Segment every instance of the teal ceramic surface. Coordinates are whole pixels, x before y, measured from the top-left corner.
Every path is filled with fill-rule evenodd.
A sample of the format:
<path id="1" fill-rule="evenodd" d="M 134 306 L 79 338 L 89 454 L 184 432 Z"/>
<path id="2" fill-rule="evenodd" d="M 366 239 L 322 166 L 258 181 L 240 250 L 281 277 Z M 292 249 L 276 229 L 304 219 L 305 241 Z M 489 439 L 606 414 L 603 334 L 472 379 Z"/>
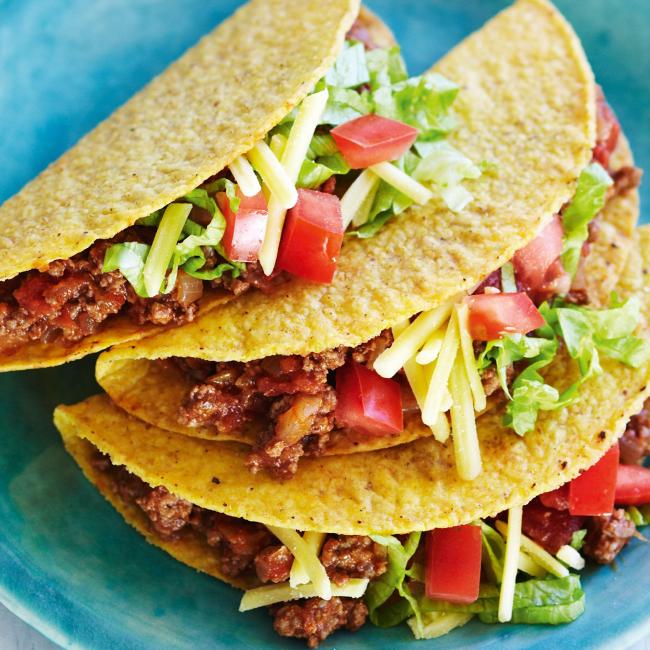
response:
<path id="1" fill-rule="evenodd" d="M 88 484 L 63 450 L 50 418 L 56 403 L 71 403 L 95 392 L 92 358 L 57 369 L 0 375 L 0 601 L 61 646 L 103 650 L 303 647 L 301 642 L 275 638 L 266 612 L 237 614 L 238 592 L 180 565 L 144 542 Z M 8 197 L 233 10 L 237 2 L 213 0 L 0 0 L 0 201 Z M 587 571 L 584 581 L 588 601 L 586 614 L 572 625 L 560 627 L 486 626 L 474 623 L 440 640 L 415 643 L 406 627 L 380 631 L 370 626 L 358 634 L 340 633 L 323 645 L 327 648 L 572 648 L 625 646 L 650 632 L 650 548 L 634 541 L 613 568 Z M 582 37 L 595 71 L 631 140 L 639 164 L 650 169 L 650 4 L 645 0 L 562 0 L 559 4 Z M 494 0 L 377 0 L 368 2 L 393 28 L 413 73 L 423 69 L 507 3 Z M 643 191 L 645 207 L 650 205 L 647 186 Z"/>

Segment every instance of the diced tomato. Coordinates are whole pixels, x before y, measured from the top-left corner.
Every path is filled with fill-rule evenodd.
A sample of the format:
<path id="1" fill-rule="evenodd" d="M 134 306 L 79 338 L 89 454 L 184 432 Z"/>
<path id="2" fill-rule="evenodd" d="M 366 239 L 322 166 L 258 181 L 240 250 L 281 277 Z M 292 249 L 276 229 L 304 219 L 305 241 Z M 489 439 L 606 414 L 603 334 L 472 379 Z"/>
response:
<path id="1" fill-rule="evenodd" d="M 355 119 L 340 125 L 331 130 L 331 134 L 348 165 L 352 168 L 366 168 L 378 163 L 398 159 L 411 147 L 418 135 L 418 130 L 404 123 L 374 114 L 370 114 Z"/>
<path id="2" fill-rule="evenodd" d="M 479 294 L 472 295 L 466 298 L 469 308 L 469 329 L 473 340 L 486 341 L 498 339 L 507 334 L 518 333 L 525 334 L 544 325 L 545 321 L 536 307 L 525 292 L 513 293 Z"/>
<path id="3" fill-rule="evenodd" d="M 650 469 L 637 465 L 619 465 L 616 482 L 615 503 L 619 505 L 641 505 L 650 504 Z"/>
<path id="4" fill-rule="evenodd" d="M 556 554 L 563 545 L 570 543 L 574 533 L 584 527 L 584 518 L 572 515 L 566 510 L 546 507 L 541 500 L 534 500 L 523 508 L 522 532 L 545 548 L 550 554 Z"/>
<path id="5" fill-rule="evenodd" d="M 278 255 L 276 267 L 312 281 L 323 283 L 331 282 L 335 273 L 344 234 L 344 228 L 339 199 L 336 195 L 310 190 L 298 189 L 298 202 L 287 214 Z"/>
<path id="6" fill-rule="evenodd" d="M 336 388 L 337 404 L 335 414 L 337 423 L 359 433 L 375 436 L 393 435 L 403 431 L 403 420 L 401 388 L 397 381 L 380 377 L 377 373 L 354 361 L 351 361 L 336 371 Z"/>
<path id="7" fill-rule="evenodd" d="M 221 192 L 216 195 L 217 203 L 226 220 L 226 228 L 222 241 L 226 254 L 230 260 L 241 262 L 251 262 L 257 260 L 265 233 L 268 217 L 267 203 L 262 191 L 252 197 L 246 197 L 237 189 L 240 202 L 237 212 L 233 212 L 230 208 L 229 202 L 225 192 Z"/>
<path id="8" fill-rule="evenodd" d="M 569 482 L 550 492 L 544 493 L 539 496 L 540 501 L 545 507 L 560 510 L 568 510 L 569 506 Z"/>
<path id="9" fill-rule="evenodd" d="M 620 125 L 613 111 L 606 101 L 601 89 L 597 87 L 597 103 L 596 107 L 597 127 L 596 143 L 593 152 L 593 159 L 598 162 L 606 169 L 608 169 L 611 155 L 616 147 L 620 133 Z"/>
<path id="10" fill-rule="evenodd" d="M 482 544 L 480 527 L 473 525 L 464 525 L 450 528 L 433 529 L 427 533 L 425 551 L 426 555 L 425 566 L 425 588 L 426 596 L 431 599 L 448 601 L 454 603 L 471 603 L 477 600 L 479 593 Z"/>
<path id="11" fill-rule="evenodd" d="M 534 293 L 545 284 L 547 272 L 563 251 L 563 227 L 559 216 L 555 215 L 549 224 L 544 227 L 540 232 L 527 246 L 516 252 L 512 260 L 518 282 L 524 291 Z"/>
<path id="12" fill-rule="evenodd" d="M 574 515 L 598 516 L 613 512 L 614 506 L 617 481 L 617 473 L 619 461 L 619 448 L 617 443 L 594 465 L 581 474 L 569 484 L 569 512 Z"/>

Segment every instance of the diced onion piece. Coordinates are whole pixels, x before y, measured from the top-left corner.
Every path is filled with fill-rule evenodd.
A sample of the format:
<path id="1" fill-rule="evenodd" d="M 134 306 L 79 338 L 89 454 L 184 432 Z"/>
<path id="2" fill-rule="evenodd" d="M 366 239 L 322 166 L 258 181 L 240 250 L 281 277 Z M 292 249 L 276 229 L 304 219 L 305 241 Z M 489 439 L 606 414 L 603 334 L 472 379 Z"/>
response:
<path id="1" fill-rule="evenodd" d="M 529 556 L 522 551 L 520 551 L 518 565 L 518 569 L 532 576 L 542 578 L 546 575 L 547 572 Z"/>
<path id="2" fill-rule="evenodd" d="M 143 270 L 144 285 L 148 296 L 152 297 L 159 294 L 168 266 L 185 223 L 192 209 L 192 205 L 188 203 L 172 203 L 166 208 L 157 229 L 153 242 L 146 259 Z"/>
<path id="3" fill-rule="evenodd" d="M 431 378 L 422 412 L 422 419 L 425 424 L 434 424 L 441 412 L 446 389 L 451 371 L 458 352 L 459 342 L 457 320 L 453 312 L 448 323 L 440 352 Z"/>
<path id="4" fill-rule="evenodd" d="M 295 588 L 300 585 L 309 583 L 310 577 L 300 561 L 294 558 L 290 573 L 289 582 L 291 587 Z M 310 549 L 318 556 L 327 533 L 309 531 L 304 533 L 303 539 Z"/>
<path id="5" fill-rule="evenodd" d="M 247 590 L 240 601 L 239 611 L 242 612 L 279 603 L 306 598 L 311 598 L 319 596 L 313 584 L 309 583 L 293 589 L 287 581 L 283 583 L 267 585 Z M 332 585 L 332 595 L 338 597 L 361 598 L 364 594 L 370 581 L 366 578 L 352 578 L 340 586 Z"/>
<path id="6" fill-rule="evenodd" d="M 533 560 L 547 571 L 557 577 L 565 577 L 569 574 L 568 569 L 538 544 L 524 535 L 521 535 L 521 547 Z M 496 528 L 505 537 L 508 533 L 509 525 L 501 521 L 496 521 Z"/>
<path id="7" fill-rule="evenodd" d="M 306 97 L 301 104 L 282 153 L 281 164 L 290 182 L 294 192 L 296 192 L 295 186 L 303 163 L 306 157 L 312 138 L 326 105 L 328 97 L 328 91 L 324 90 Z M 259 255 L 260 264 L 265 274 L 270 275 L 274 269 L 278 253 L 286 211 L 295 205 L 297 198 L 297 192 L 294 201 L 288 206 L 278 197 L 277 204 L 273 196 L 269 202 L 268 219 L 265 237 Z"/>
<path id="8" fill-rule="evenodd" d="M 287 139 L 283 134 L 277 133 L 271 137 L 269 144 L 271 149 L 277 158 L 281 160 L 283 154 L 286 147 Z"/>
<path id="9" fill-rule="evenodd" d="M 585 566 L 585 561 L 581 554 L 576 549 L 569 545 L 563 545 L 559 550 L 556 555 L 558 559 L 568 566 L 578 571 L 582 570 Z"/>
<path id="10" fill-rule="evenodd" d="M 433 333 L 416 356 L 416 363 L 423 365 L 428 365 L 437 359 L 441 348 L 445 333 L 444 329 L 440 328 Z"/>
<path id="11" fill-rule="evenodd" d="M 416 617 L 412 617 L 407 620 L 407 623 L 411 629 L 415 638 L 419 640 L 431 639 L 440 637 L 465 624 L 471 620 L 473 614 L 457 612 L 424 612 L 422 615 L 422 625 L 419 625 Z"/>
<path id="12" fill-rule="evenodd" d="M 370 207 L 368 199 L 370 195 L 375 195 L 380 178 L 367 168 L 357 177 L 344 194 L 341 199 L 341 208 L 344 227 L 347 228 L 351 222 L 356 226 L 362 225 L 366 221 Z M 364 214 L 359 213 L 363 207 L 367 207 Z"/>
<path id="13" fill-rule="evenodd" d="M 298 560 L 309 577 L 315 591 L 315 595 L 325 600 L 329 600 L 332 595 L 331 583 L 325 569 L 319 559 L 317 554 L 311 546 L 307 544 L 297 531 L 289 529 L 273 526 L 266 526 L 270 531 L 274 535 L 285 545 L 286 545 L 294 557 L 294 561 Z"/>
<path id="14" fill-rule="evenodd" d="M 451 412 L 452 432 L 455 459 L 458 473 L 463 480 L 473 480 L 482 472 L 482 464 L 471 391 L 462 358 L 458 355 L 454 363 L 449 380 L 449 388 L 452 398 Z"/>
<path id="15" fill-rule="evenodd" d="M 283 209 L 288 209 L 294 206 L 297 201 L 297 191 L 294 184 L 288 175 L 285 169 L 265 141 L 260 141 L 247 153 L 247 157 L 270 190 L 271 194 Z"/>
<path id="16" fill-rule="evenodd" d="M 501 268 L 501 288 L 503 292 L 508 293 L 515 293 L 518 291 L 515 276 L 514 266 L 513 266 L 512 262 L 506 262 Z"/>
<path id="17" fill-rule="evenodd" d="M 448 319 L 452 309 L 452 302 L 450 301 L 428 311 L 422 313 L 394 340 L 393 344 L 376 359 L 372 368 L 382 377 L 389 378 L 396 374 L 404 365 L 406 361 L 415 355 L 417 351 L 426 341 L 428 337 Z"/>
<path id="18" fill-rule="evenodd" d="M 240 156 L 230 163 L 229 168 L 242 194 L 247 197 L 251 197 L 257 195 L 261 190 L 261 186 L 257 177 L 249 161 L 244 156 Z"/>
<path id="19" fill-rule="evenodd" d="M 512 616 L 516 579 L 517 574 L 522 537 L 521 533 L 522 517 L 522 509 L 520 505 L 509 509 L 508 514 L 508 522 L 506 538 L 506 545 L 502 581 L 500 589 L 498 612 L 498 620 L 503 623 L 511 621 Z"/>
<path id="20" fill-rule="evenodd" d="M 372 166 L 369 168 L 378 176 L 387 183 L 420 205 L 424 205 L 433 197 L 433 193 L 423 185 L 416 181 L 390 162 L 383 162 Z"/>
<path id="21" fill-rule="evenodd" d="M 456 305 L 456 312 L 458 323 L 461 351 L 474 402 L 474 409 L 479 412 L 486 408 L 486 397 L 480 375 L 478 371 L 474 353 L 473 342 L 468 327 L 468 320 L 469 314 L 467 305 L 464 301 Z"/>

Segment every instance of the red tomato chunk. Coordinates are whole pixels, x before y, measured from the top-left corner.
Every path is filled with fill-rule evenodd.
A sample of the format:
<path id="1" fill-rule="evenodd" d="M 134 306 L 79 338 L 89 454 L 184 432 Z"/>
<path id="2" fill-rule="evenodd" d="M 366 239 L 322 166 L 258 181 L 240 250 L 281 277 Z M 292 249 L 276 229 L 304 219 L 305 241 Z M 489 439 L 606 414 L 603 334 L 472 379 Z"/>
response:
<path id="1" fill-rule="evenodd" d="M 482 544 L 480 527 L 472 525 L 464 525 L 450 528 L 436 529 L 428 532 L 426 537 L 425 584 L 426 596 L 431 599 L 448 601 L 454 603 L 471 603 L 477 600 L 479 594 Z"/>
<path id="2" fill-rule="evenodd" d="M 619 465 L 616 481 L 615 503 L 619 505 L 641 505 L 650 504 L 650 469 L 636 465 Z"/>
<path id="3" fill-rule="evenodd" d="M 556 215 L 528 245 L 514 254 L 513 262 L 518 282 L 526 292 L 534 294 L 538 292 L 543 292 L 547 284 L 555 278 L 551 278 L 549 271 L 562 252 L 563 246 L 563 228 L 560 218 Z"/>
<path id="4" fill-rule="evenodd" d="M 466 298 L 469 308 L 469 329 L 473 340 L 488 341 L 501 338 L 507 334 L 519 333 L 525 334 L 544 325 L 545 321 L 526 293 L 475 294 Z"/>
<path id="5" fill-rule="evenodd" d="M 617 474 L 619 463 L 619 448 L 617 443 L 594 465 L 585 471 L 569 484 L 569 510 L 572 515 L 579 515 L 596 516 L 613 513 L 614 508 L 615 496 L 617 481 Z"/>
<path id="6" fill-rule="evenodd" d="M 355 169 L 366 168 L 379 163 L 399 159 L 412 146 L 418 135 L 418 130 L 404 123 L 377 115 L 371 114 L 354 119 L 332 129 L 331 134 L 348 165 Z"/>
<path id="7" fill-rule="evenodd" d="M 606 101 L 601 89 L 597 86 L 597 97 L 596 114 L 597 112 L 596 144 L 593 151 L 593 156 L 594 160 L 600 163 L 605 169 L 609 169 L 609 163 L 611 155 L 616 147 L 620 133 L 620 125 L 613 111 Z"/>
<path id="8" fill-rule="evenodd" d="M 558 488 L 550 492 L 544 493 L 539 496 L 540 501 L 545 507 L 560 510 L 568 510 L 569 506 L 569 483 L 567 483 Z"/>
<path id="9" fill-rule="evenodd" d="M 399 383 L 391 379 L 383 378 L 365 366 L 353 361 L 351 361 L 336 371 L 336 386 L 337 404 L 335 414 L 337 424 L 359 433 L 375 436 L 393 435 L 403 431 L 402 394 Z"/>
<path id="10" fill-rule="evenodd" d="M 335 273 L 344 235 L 344 228 L 339 199 L 335 195 L 312 190 L 298 189 L 298 202 L 287 214 L 278 255 L 277 268 L 312 281 L 323 283 L 330 283 Z"/>
<path id="11" fill-rule="evenodd" d="M 226 255 L 231 260 L 241 262 L 251 262 L 257 260 L 264 237 L 268 218 L 267 202 L 262 192 L 252 197 L 244 197 L 237 188 L 237 193 L 240 199 L 240 203 L 237 212 L 233 212 L 230 208 L 229 202 L 225 192 L 218 193 L 216 197 L 218 205 L 226 220 L 226 229 L 222 241 Z"/>

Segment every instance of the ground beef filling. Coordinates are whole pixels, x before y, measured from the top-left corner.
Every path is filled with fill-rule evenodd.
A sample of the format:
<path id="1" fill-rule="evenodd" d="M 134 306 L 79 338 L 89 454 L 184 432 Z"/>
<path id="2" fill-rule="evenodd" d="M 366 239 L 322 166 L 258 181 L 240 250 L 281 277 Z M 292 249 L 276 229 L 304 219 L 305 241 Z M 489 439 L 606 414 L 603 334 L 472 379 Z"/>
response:
<path id="1" fill-rule="evenodd" d="M 188 393 L 180 409 L 179 420 L 185 426 L 212 426 L 222 433 L 241 432 L 248 424 L 257 423 L 260 428 L 258 439 L 248 458 L 248 465 L 252 472 L 268 471 L 277 478 L 285 479 L 295 475 L 299 459 L 304 455 L 315 456 L 322 454 L 327 448 L 331 433 L 338 427 L 335 419 L 336 395 L 334 388 L 334 371 L 351 359 L 371 367 L 378 355 L 392 343 L 392 333 L 386 330 L 377 337 L 355 348 L 342 347 L 305 356 L 274 356 L 245 363 L 234 362 L 212 363 L 194 359 L 177 358 L 173 361 L 195 384 Z"/>
<path id="2" fill-rule="evenodd" d="M 44 271 L 31 271 L 23 273 L 12 279 L 0 282 L 0 352 L 10 352 L 31 341 L 51 342 L 58 341 L 70 345 L 94 334 L 109 317 L 122 312 L 139 325 L 180 325 L 194 320 L 198 311 L 198 301 L 206 285 L 238 295 L 253 288 L 267 291 L 287 277 L 281 272 L 266 277 L 258 263 L 247 265 L 245 270 L 235 279 L 229 272 L 216 280 L 206 283 L 188 276 L 180 270 L 175 287 L 170 293 L 149 298 L 140 298 L 120 271 L 104 273 L 102 269 L 106 251 L 113 243 L 130 242 L 151 243 L 154 233 L 152 228 L 133 226 L 110 240 L 100 240 L 84 251 L 69 259 L 52 261 Z M 206 269 L 212 268 L 223 261 L 212 248 L 205 247 Z"/>
<path id="3" fill-rule="evenodd" d="M 620 452 L 621 456 L 621 462 L 625 464 L 636 464 L 642 461 L 646 456 L 650 455 L 650 399 L 645 402 L 642 410 L 630 419 L 622 436 L 619 441 Z"/>
<path id="4" fill-rule="evenodd" d="M 96 451 L 92 459 L 93 468 L 109 479 L 111 489 L 126 503 L 137 506 L 147 518 L 151 529 L 164 540 L 175 540 L 187 535 L 196 535 L 218 551 L 219 568 L 224 575 L 233 578 L 241 576 L 257 577 L 262 584 L 288 581 L 293 559 L 292 553 L 264 526 L 202 508 L 172 494 L 163 486 L 151 487 L 122 466 L 113 465 L 108 456 Z M 310 647 L 314 647 L 334 631 L 342 627 L 355 630 L 364 624 L 368 611 L 360 599 L 334 598 L 329 601 L 313 598 L 303 602 L 280 605 L 271 609 L 275 629 L 280 635 L 306 638 Z M 322 548 L 320 558 L 331 580 L 338 585 L 344 584 L 351 578 L 377 578 L 387 570 L 387 556 L 385 548 L 365 536 L 328 535 Z"/>

